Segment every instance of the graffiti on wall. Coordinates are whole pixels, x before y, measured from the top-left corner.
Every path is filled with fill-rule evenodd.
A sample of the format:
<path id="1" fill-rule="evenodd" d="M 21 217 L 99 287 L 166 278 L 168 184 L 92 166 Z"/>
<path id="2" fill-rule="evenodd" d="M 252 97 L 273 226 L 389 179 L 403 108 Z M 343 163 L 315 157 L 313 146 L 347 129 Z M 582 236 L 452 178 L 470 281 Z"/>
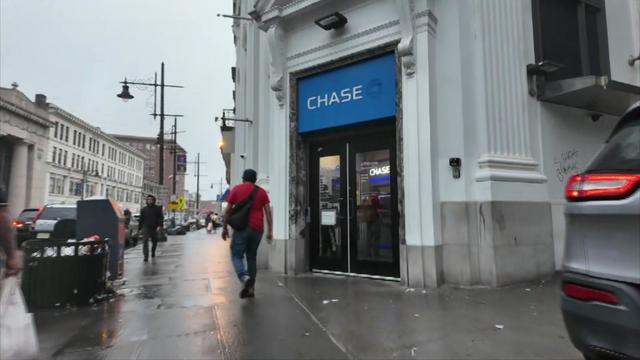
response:
<path id="1" fill-rule="evenodd" d="M 579 151 L 574 148 L 563 152 L 559 155 L 554 156 L 555 173 L 558 179 L 563 184 L 567 178 L 573 175 L 578 173 L 580 170 L 578 164 L 578 157 Z"/>

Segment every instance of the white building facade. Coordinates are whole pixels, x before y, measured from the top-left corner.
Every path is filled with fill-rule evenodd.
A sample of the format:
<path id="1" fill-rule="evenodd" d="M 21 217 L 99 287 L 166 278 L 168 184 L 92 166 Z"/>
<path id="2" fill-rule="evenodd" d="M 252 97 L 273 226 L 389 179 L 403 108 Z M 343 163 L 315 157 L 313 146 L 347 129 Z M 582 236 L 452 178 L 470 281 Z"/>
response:
<path id="1" fill-rule="evenodd" d="M 45 187 L 48 168 L 46 156 L 48 147 L 48 139 L 49 130 L 52 124 L 48 119 L 48 114 L 41 104 L 30 100 L 18 89 L 18 85 L 14 83 L 11 89 L 0 87 L 0 186 L 8 191 L 9 215 L 16 218 L 24 208 L 39 208 L 44 202 L 46 195 Z"/>
<path id="2" fill-rule="evenodd" d="M 558 269 L 564 246 L 563 188 L 568 177 L 582 171 L 605 140 L 624 109 L 640 98 L 640 61 L 632 61 L 640 52 L 640 0 L 475 0 L 382 0 L 235 0 L 235 14 L 252 20 L 233 20 L 237 59 L 235 72 L 235 118 L 251 120 L 232 124 L 233 149 L 228 149 L 231 185 L 239 182 L 243 168 L 255 168 L 269 193 L 274 211 L 274 245 L 262 248 L 261 265 L 290 274 L 313 271 L 398 279 L 411 287 L 436 287 L 443 283 L 496 286 L 548 276 Z"/>
<path id="3" fill-rule="evenodd" d="M 50 131 L 48 158 L 50 169 L 47 185 L 48 191 L 47 203 L 72 203 L 80 199 L 94 196 L 107 197 L 120 203 L 124 209 L 129 209 L 134 213 L 139 212 L 142 200 L 144 163 L 145 159 L 143 153 L 126 145 L 74 115 L 49 102 L 48 107 L 50 121 L 54 124 Z"/>

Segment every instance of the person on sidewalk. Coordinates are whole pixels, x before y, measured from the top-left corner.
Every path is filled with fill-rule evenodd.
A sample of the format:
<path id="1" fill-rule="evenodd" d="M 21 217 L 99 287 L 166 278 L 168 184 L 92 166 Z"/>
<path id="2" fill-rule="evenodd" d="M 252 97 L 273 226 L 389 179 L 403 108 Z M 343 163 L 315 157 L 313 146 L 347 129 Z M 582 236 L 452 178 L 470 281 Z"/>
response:
<path id="1" fill-rule="evenodd" d="M 152 243 L 151 256 L 154 259 L 157 246 L 158 238 L 158 232 L 162 231 L 164 220 L 163 210 L 161 206 L 156 205 L 156 198 L 152 195 L 148 195 L 146 200 L 147 205 L 140 211 L 139 225 L 139 229 L 142 233 L 143 239 L 143 248 L 144 262 L 148 262 L 149 252 L 148 245 L 150 239 Z"/>
<path id="2" fill-rule="evenodd" d="M 3 186 L 0 184 L 0 249 L 4 253 L 5 259 L 5 264 L 6 276 L 10 276 L 18 274 L 22 269 L 22 260 L 17 250 L 13 229 L 7 209 L 8 204 L 7 199 L 7 194 Z"/>
<path id="3" fill-rule="evenodd" d="M 234 231 L 231 243 L 231 257 L 234 268 L 239 280 L 244 284 L 240 294 L 240 298 L 255 297 L 255 284 L 257 273 L 257 251 L 263 235 L 264 227 L 264 216 L 267 221 L 267 240 L 270 244 L 273 238 L 272 229 L 272 216 L 269 198 L 265 190 L 255 184 L 257 177 L 257 172 L 251 169 L 246 169 L 242 177 L 243 183 L 235 186 L 231 191 L 227 199 L 228 205 L 224 214 L 222 238 L 226 241 L 229 237 L 228 226 L 228 221 L 234 205 L 253 194 L 253 199 L 249 212 L 248 225 L 244 230 Z M 246 268 L 244 261 L 246 256 Z"/>

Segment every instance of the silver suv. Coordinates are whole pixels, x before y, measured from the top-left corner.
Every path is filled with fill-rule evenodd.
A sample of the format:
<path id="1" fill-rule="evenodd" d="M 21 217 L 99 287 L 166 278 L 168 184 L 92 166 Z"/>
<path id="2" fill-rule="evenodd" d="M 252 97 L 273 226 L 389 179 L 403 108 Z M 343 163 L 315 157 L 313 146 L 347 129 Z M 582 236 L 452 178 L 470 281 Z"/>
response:
<path id="1" fill-rule="evenodd" d="M 49 239 L 54 229 L 55 225 L 59 220 L 68 219 L 76 219 L 77 204 L 53 204 L 44 206 L 34 219 L 32 223 L 32 230 L 37 239 Z"/>
<path id="2" fill-rule="evenodd" d="M 572 177 L 567 184 L 565 195 L 568 201 L 566 210 L 567 232 L 562 289 L 562 310 L 565 323 L 573 343 L 587 358 L 640 359 L 640 101 L 630 108 L 622 117 L 604 146 L 588 167 L 585 173 Z"/>

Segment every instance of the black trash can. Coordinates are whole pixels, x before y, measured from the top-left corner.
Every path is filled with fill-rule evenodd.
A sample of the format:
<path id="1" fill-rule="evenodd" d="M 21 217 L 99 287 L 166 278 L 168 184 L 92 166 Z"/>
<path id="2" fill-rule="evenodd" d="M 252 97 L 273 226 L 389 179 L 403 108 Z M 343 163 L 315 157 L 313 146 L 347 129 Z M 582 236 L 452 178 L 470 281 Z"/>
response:
<path id="1" fill-rule="evenodd" d="M 108 259 L 109 255 L 108 240 L 83 241 L 79 242 L 62 240 L 58 241 L 46 240 L 30 240 L 23 243 L 23 250 L 25 254 L 25 266 L 22 278 L 22 289 L 27 303 L 30 309 L 41 308 L 49 308 L 70 305 L 76 306 L 88 304 L 92 298 L 105 290 Z"/>

